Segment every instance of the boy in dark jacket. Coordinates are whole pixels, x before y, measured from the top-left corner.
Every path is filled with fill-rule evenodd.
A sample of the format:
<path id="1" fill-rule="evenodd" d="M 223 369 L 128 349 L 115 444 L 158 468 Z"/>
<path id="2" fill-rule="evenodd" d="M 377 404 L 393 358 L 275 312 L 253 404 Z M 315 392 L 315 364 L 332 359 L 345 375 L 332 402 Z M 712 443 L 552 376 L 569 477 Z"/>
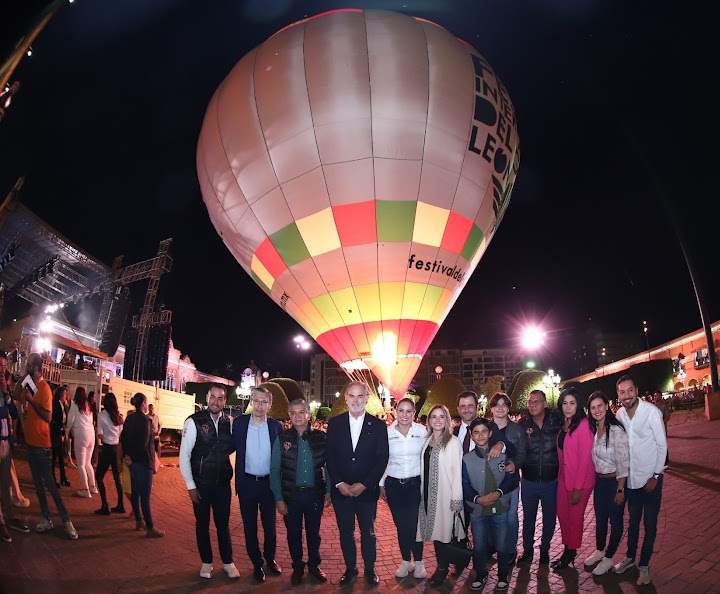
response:
<path id="1" fill-rule="evenodd" d="M 482 590 L 486 583 L 488 576 L 486 567 L 488 539 L 491 534 L 494 543 L 506 543 L 509 503 L 513 482 L 513 475 L 504 471 L 509 458 L 505 455 L 492 459 L 488 458 L 489 442 L 492 433 L 489 422 L 482 418 L 476 418 L 470 425 L 471 436 L 476 448 L 463 456 L 462 472 L 463 492 L 466 505 L 471 509 L 471 522 L 474 548 L 473 563 L 476 573 L 476 578 L 470 586 L 470 590 Z M 498 577 L 497 590 L 507 590 L 509 585 L 508 577 L 510 552 L 506 551 L 498 551 Z"/>

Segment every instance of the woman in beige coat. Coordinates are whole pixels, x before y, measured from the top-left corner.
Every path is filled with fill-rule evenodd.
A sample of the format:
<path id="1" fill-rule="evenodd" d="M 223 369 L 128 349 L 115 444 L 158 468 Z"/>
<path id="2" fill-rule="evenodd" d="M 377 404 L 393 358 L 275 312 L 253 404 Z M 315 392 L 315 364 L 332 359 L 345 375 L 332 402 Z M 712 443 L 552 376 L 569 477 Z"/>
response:
<path id="1" fill-rule="evenodd" d="M 456 523 L 456 535 L 463 539 L 465 535 L 460 522 L 455 519 L 461 512 L 463 504 L 461 471 L 462 445 L 457 437 L 452 435 L 450 414 L 446 406 L 434 405 L 428 415 L 428 435 L 421 453 L 421 500 L 419 513 L 417 537 L 418 541 L 433 541 L 437 560 L 437 568 L 430 581 L 431 585 L 438 586 L 444 582 L 448 574 L 448 560 L 444 553 L 443 543 L 450 543 L 453 523 Z"/>

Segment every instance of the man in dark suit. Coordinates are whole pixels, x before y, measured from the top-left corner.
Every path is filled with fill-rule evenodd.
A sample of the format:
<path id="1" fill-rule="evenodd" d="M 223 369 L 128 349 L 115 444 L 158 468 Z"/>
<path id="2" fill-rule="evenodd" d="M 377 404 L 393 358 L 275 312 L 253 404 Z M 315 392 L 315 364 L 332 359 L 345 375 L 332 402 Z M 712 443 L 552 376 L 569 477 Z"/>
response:
<path id="1" fill-rule="evenodd" d="M 235 482 L 243 524 L 247 553 L 254 566 L 254 576 L 257 581 L 265 582 L 265 574 L 263 568 L 263 556 L 270 572 L 275 575 L 280 575 L 282 570 L 275 560 L 276 546 L 276 504 L 269 482 L 272 445 L 283 427 L 278 421 L 268 417 L 267 413 L 272 403 L 272 395 L 266 388 L 258 387 L 252 390 L 250 398 L 253 413 L 235 418 L 233 422 L 232 433 L 235 445 L 236 457 Z M 258 508 L 264 531 L 264 549 L 261 555 L 258 538 Z"/>
<path id="2" fill-rule="evenodd" d="M 358 574 L 356 545 L 354 534 L 356 517 L 361 534 L 361 551 L 363 559 L 365 576 L 368 583 L 374 585 L 379 583 L 379 577 L 375 571 L 376 551 L 376 538 L 374 528 L 379 492 L 379 482 L 387 466 L 389 454 L 386 423 L 367 413 L 366 408 L 369 398 L 368 385 L 362 382 L 351 382 L 346 389 L 345 396 L 349 411 L 329 420 L 327 435 L 327 464 L 331 480 L 334 485 L 331 495 L 340 534 L 340 539 L 346 570 L 339 581 L 340 585 L 347 585 Z"/>

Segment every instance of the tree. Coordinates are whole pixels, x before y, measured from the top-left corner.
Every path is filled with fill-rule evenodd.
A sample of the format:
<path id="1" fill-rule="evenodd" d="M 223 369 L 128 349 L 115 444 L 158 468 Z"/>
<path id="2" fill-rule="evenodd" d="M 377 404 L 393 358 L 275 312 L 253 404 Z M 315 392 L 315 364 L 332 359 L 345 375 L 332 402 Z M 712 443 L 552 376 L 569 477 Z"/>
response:
<path id="1" fill-rule="evenodd" d="M 527 410 L 527 404 L 529 393 L 537 389 L 543 389 L 545 380 L 547 373 L 541 370 L 527 369 L 516 374 L 511 383 L 511 391 L 509 395 L 514 405 L 515 410 Z"/>
<path id="2" fill-rule="evenodd" d="M 276 383 L 282 387 L 289 403 L 290 402 L 296 399 L 305 399 L 304 395 L 300 386 L 296 381 L 290 378 L 273 378 L 272 382 Z"/>
<path id="3" fill-rule="evenodd" d="M 456 414 L 457 406 L 457 397 L 461 392 L 465 391 L 465 387 L 458 379 L 446 377 L 437 380 L 433 383 L 418 416 L 426 415 L 433 406 L 437 404 L 442 404 L 447 407 L 452 415 Z"/>

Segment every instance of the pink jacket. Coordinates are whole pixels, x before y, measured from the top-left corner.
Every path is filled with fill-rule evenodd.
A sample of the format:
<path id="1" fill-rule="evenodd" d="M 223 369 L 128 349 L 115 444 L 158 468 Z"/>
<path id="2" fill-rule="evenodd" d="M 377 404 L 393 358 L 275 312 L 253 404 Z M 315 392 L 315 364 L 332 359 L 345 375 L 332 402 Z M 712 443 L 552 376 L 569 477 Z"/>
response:
<path id="1" fill-rule="evenodd" d="M 577 428 L 571 433 L 566 434 L 563 449 L 558 448 L 559 468 L 559 482 L 568 492 L 577 489 L 591 489 L 595 486 L 596 476 L 595 469 L 592 457 L 593 440 L 594 438 L 587 419 L 582 419 Z"/>

